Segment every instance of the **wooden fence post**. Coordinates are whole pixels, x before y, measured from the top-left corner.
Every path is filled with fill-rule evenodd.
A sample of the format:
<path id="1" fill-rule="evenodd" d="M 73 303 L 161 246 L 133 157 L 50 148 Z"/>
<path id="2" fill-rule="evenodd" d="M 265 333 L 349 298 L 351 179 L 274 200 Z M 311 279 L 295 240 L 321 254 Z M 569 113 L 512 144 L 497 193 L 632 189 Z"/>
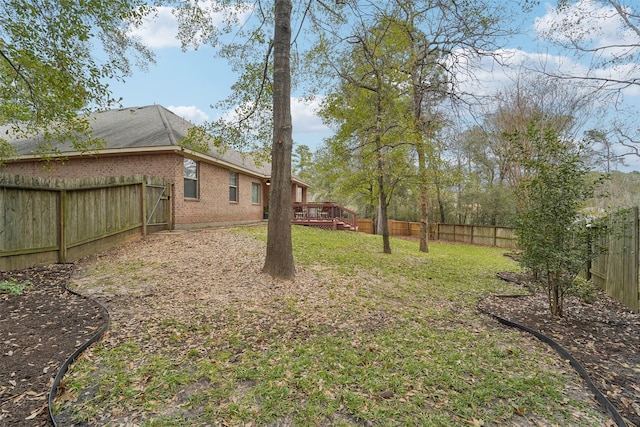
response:
<path id="1" fill-rule="evenodd" d="M 173 184 L 166 181 L 167 201 L 167 212 L 168 230 L 174 230 L 173 207 Z"/>
<path id="2" fill-rule="evenodd" d="M 143 178 L 141 182 L 141 204 L 142 226 L 142 233 L 143 235 L 147 235 L 147 217 L 146 194 L 146 180 Z"/>
<path id="3" fill-rule="evenodd" d="M 67 258 L 66 220 L 67 202 L 67 190 L 61 190 L 58 197 L 59 205 L 58 213 L 59 217 L 58 222 L 58 240 L 59 262 L 66 262 Z"/>
<path id="4" fill-rule="evenodd" d="M 640 313 L 640 233 L 640 208 L 636 205 L 633 209 L 633 231 L 632 235 L 633 237 L 632 241 L 634 246 L 634 250 L 635 256 L 633 262 L 634 266 L 631 280 L 635 280 L 635 290 L 636 288 L 634 306 L 630 308 L 636 313 Z M 633 290 L 633 285 L 629 287 Z"/>

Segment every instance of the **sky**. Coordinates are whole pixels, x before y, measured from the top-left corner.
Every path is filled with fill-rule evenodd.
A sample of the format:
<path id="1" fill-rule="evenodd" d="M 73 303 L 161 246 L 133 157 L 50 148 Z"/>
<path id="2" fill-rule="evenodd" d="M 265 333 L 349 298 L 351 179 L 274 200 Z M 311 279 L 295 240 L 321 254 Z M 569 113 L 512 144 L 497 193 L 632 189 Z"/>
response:
<path id="1" fill-rule="evenodd" d="M 155 51 L 156 63 L 149 65 L 147 71 L 137 70 L 123 82 L 110 82 L 111 89 L 124 107 L 132 107 L 159 104 L 195 124 L 199 124 L 222 117 L 227 112 L 215 110 L 211 107 L 228 96 L 235 77 L 225 61 L 216 57 L 214 48 L 202 45 L 196 50 L 191 48 L 183 51 L 177 36 L 177 23 L 169 8 L 162 7 L 158 10 L 155 17 L 133 33 Z M 546 31 L 567 25 L 574 30 L 582 28 L 595 47 L 625 40 L 640 43 L 638 36 L 627 31 L 621 31 L 619 23 L 614 19 L 574 21 L 570 9 L 559 15 L 553 11 L 556 0 L 546 3 L 542 2 L 528 14 L 517 17 L 517 21 L 524 20 L 523 34 L 506 42 L 502 50 L 503 63 L 510 65 L 522 64 L 537 69 L 542 65 L 574 71 L 587 71 L 586 65 L 567 57 L 540 38 Z M 295 143 L 308 145 L 313 151 L 322 145 L 323 139 L 333 134 L 313 111 L 319 102 L 309 104 L 294 96 L 292 100 L 293 135 Z M 489 93 L 507 85 L 513 72 L 503 68 L 493 61 L 485 59 L 476 76 L 484 83 L 474 82 L 468 86 L 478 91 Z M 591 16 L 611 15 L 607 9 L 602 9 L 599 3 L 592 0 L 571 1 L 572 6 L 588 11 Z M 628 89 L 623 92 L 626 103 L 634 108 L 640 104 L 640 90 Z M 608 74 L 614 76 L 629 69 L 614 70 L 602 68 L 597 72 L 601 75 Z"/>

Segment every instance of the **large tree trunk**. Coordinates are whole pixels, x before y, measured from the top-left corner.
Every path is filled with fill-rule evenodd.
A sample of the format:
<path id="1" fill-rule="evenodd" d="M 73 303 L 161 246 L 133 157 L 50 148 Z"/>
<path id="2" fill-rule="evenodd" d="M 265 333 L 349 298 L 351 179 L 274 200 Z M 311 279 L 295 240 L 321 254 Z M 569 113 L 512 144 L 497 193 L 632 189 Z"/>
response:
<path id="1" fill-rule="evenodd" d="M 378 156 L 377 163 L 378 174 L 377 181 L 378 179 L 379 202 L 379 224 L 381 228 L 379 231 L 383 238 L 383 253 L 391 254 L 390 238 L 388 224 L 388 203 L 385 189 L 384 178 L 384 164 L 383 155 L 381 151 L 382 147 L 381 140 L 381 132 L 380 119 L 378 119 L 377 133 L 375 137 Z"/>
<path id="2" fill-rule="evenodd" d="M 411 65 L 411 72 L 413 96 L 412 103 L 414 129 L 415 133 L 415 147 L 418 158 L 418 169 L 420 200 L 419 213 L 420 211 L 420 235 L 419 252 L 428 253 L 429 208 L 428 201 L 429 195 L 428 191 L 427 158 L 425 139 L 425 131 L 422 113 L 422 103 L 424 95 L 422 80 L 421 66 L 423 57 L 423 53 L 419 52 L 413 58 Z M 419 47 L 413 46 L 414 51 Z"/>
<path id="3" fill-rule="evenodd" d="M 383 239 L 383 253 L 391 254 L 390 235 L 388 225 L 387 200 L 386 193 L 384 188 L 383 179 L 383 175 L 378 177 L 379 182 L 380 202 L 380 220 L 381 232 Z"/>
<path id="4" fill-rule="evenodd" d="M 290 0 L 275 0 L 275 29 L 274 33 L 273 116 L 274 128 L 272 146 L 272 166 L 268 226 L 267 249 L 263 272 L 277 278 L 292 279 L 295 273 L 292 245 L 291 228 L 291 160 L 293 140 L 292 135 L 292 124 L 290 104 L 290 85 L 291 81 L 290 66 L 291 18 L 292 5 Z"/>
<path id="5" fill-rule="evenodd" d="M 416 148 L 418 156 L 419 181 L 420 201 L 420 237 L 419 250 L 425 253 L 429 253 L 428 243 L 429 221 L 428 191 L 426 158 L 424 142 L 421 140 L 417 142 Z M 422 135 L 418 134 L 417 138 L 421 139 Z"/>

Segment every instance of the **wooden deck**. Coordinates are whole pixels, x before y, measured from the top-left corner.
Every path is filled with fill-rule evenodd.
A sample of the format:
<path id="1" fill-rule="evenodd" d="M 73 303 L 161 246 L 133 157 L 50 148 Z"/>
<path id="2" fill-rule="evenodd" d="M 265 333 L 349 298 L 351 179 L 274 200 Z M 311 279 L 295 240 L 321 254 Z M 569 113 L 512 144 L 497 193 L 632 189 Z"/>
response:
<path id="1" fill-rule="evenodd" d="M 338 230 L 357 231 L 357 213 L 332 202 L 325 202 L 323 203 L 293 203 L 292 208 L 292 224 L 297 225 L 309 226 L 331 230 Z"/>

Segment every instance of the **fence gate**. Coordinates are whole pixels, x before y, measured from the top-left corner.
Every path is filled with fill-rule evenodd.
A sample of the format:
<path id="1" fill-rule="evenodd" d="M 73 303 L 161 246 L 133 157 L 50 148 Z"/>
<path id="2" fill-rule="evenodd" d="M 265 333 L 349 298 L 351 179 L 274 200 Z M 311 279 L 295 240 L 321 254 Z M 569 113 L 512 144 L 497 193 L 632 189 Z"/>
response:
<path id="1" fill-rule="evenodd" d="M 171 227 L 171 188 L 169 183 L 151 183 L 147 182 L 145 191 L 146 191 L 147 212 L 146 219 L 146 226 L 170 229 Z"/>

